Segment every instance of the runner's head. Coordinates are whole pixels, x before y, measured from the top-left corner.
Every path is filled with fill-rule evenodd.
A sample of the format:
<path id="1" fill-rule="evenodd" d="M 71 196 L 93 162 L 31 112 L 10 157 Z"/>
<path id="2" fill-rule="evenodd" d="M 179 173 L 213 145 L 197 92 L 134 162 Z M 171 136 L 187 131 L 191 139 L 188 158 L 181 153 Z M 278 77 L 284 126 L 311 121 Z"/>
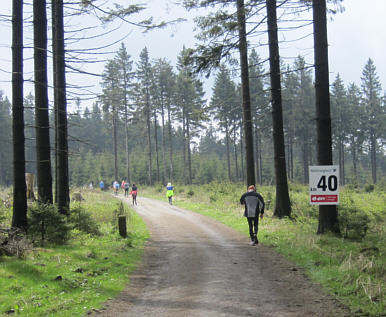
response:
<path id="1" fill-rule="evenodd" d="M 250 185 L 249 187 L 248 185 L 248 191 L 255 191 L 255 186 L 254 185 Z"/>

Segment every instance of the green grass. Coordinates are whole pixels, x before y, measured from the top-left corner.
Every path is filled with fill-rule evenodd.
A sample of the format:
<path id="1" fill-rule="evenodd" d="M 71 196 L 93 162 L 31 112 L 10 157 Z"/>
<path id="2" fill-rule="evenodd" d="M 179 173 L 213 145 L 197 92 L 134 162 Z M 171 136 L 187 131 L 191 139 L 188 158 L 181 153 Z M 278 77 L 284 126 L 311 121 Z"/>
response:
<path id="1" fill-rule="evenodd" d="M 72 230 L 72 237 L 66 245 L 58 246 L 47 246 L 33 249 L 22 259 L 0 256 L 0 314 L 4 314 L 8 311 L 13 310 L 17 316 L 83 316 L 89 311 L 100 308 L 102 303 L 122 291 L 129 280 L 129 276 L 141 259 L 145 240 L 149 237 L 145 225 L 138 215 L 126 208 L 125 212 L 129 217 L 128 231 L 129 235 L 126 239 L 121 238 L 116 230 L 116 217 L 119 207 L 119 202 L 108 194 L 84 193 L 86 200 L 81 206 L 91 212 L 94 219 L 99 223 L 102 236 L 92 236 L 76 230 Z M 60 275 L 61 280 L 57 280 Z"/>
<path id="2" fill-rule="evenodd" d="M 272 217 L 275 194 L 273 187 L 262 187 L 257 190 L 262 193 L 266 201 L 270 201 L 266 216 L 260 223 L 259 230 L 259 241 L 287 257 L 295 265 L 304 268 L 308 276 L 315 282 L 320 284 L 324 291 L 335 297 L 343 303 L 350 309 L 353 316 L 381 316 L 386 311 L 385 298 L 386 237 L 385 233 L 386 199 L 385 193 L 381 190 L 368 193 L 342 189 L 341 194 L 341 207 L 354 206 L 369 216 L 370 221 L 367 233 L 364 239 L 351 240 L 327 234 L 323 235 L 316 235 L 318 210 L 316 206 L 309 206 L 307 187 L 291 184 L 290 192 L 293 214 L 296 221 L 285 219 L 280 220 Z M 210 184 L 201 186 L 175 186 L 174 204 L 213 218 L 238 231 L 248 237 L 248 227 L 243 214 L 243 207 L 239 203 L 239 199 L 245 187 L 240 184 Z M 155 198 L 166 200 L 162 188 L 142 189 L 142 194 Z"/>

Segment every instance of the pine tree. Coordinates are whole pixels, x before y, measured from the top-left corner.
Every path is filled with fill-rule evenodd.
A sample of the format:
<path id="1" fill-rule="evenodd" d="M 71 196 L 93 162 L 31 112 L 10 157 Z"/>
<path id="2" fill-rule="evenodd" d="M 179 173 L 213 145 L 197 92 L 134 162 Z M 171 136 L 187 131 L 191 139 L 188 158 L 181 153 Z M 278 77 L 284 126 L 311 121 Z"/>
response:
<path id="1" fill-rule="evenodd" d="M 165 184 L 167 178 L 173 183 L 173 156 L 172 127 L 171 123 L 172 117 L 172 110 L 175 90 L 176 80 L 172 65 L 164 59 L 158 59 L 154 66 L 155 80 L 154 84 L 155 88 L 154 93 L 154 102 L 156 103 L 161 115 L 162 141 L 162 160 L 163 164 L 162 183 Z M 167 167 L 166 150 L 167 152 L 166 143 L 168 138 L 169 150 L 169 170 Z"/>
<path id="2" fill-rule="evenodd" d="M 230 138 L 231 126 L 233 119 L 234 111 L 235 107 L 237 110 L 237 101 L 236 88 L 230 77 L 229 71 L 223 64 L 220 68 L 215 80 L 212 97 L 210 105 L 215 119 L 217 119 L 220 127 L 224 130 L 225 134 L 226 154 L 227 160 L 227 164 L 228 180 L 232 181 L 231 169 L 230 152 Z"/>
<path id="3" fill-rule="evenodd" d="M 104 74 L 103 72 L 102 76 L 103 80 L 101 84 L 103 88 L 102 100 L 104 112 L 111 118 L 112 128 L 113 143 L 114 163 L 114 179 L 118 181 L 118 137 L 117 133 L 119 116 L 118 115 L 119 109 L 121 106 L 121 94 L 119 78 L 119 66 L 115 60 L 110 60 L 105 66 Z"/>
<path id="4" fill-rule="evenodd" d="M 131 56 L 127 52 L 126 46 L 122 43 L 120 48 L 116 55 L 116 59 L 119 75 L 121 94 L 123 97 L 124 114 L 125 136 L 125 143 L 126 165 L 126 179 L 129 183 L 131 178 L 130 173 L 130 159 L 129 124 L 129 116 L 132 109 L 130 105 L 130 98 L 131 90 L 133 83 L 134 76 L 134 72 L 132 72 L 132 65 Z"/>
<path id="5" fill-rule="evenodd" d="M 369 58 L 363 70 L 361 80 L 362 80 L 363 108 L 364 106 L 367 116 L 366 129 L 370 155 L 371 159 L 371 166 L 372 178 L 374 185 L 377 181 L 377 163 L 376 159 L 378 132 L 381 126 L 384 125 L 384 111 L 382 107 L 380 94 L 382 90 L 379 78 L 376 72 L 376 68 L 373 61 Z"/>
<path id="6" fill-rule="evenodd" d="M 334 120 L 332 122 L 332 127 L 333 139 L 335 139 L 335 144 L 338 151 L 338 157 L 340 177 L 340 181 L 343 186 L 345 183 L 345 148 L 346 138 L 349 134 L 347 125 L 348 119 L 347 115 L 348 113 L 346 97 L 346 91 L 342 80 L 338 74 L 335 80 L 332 85 L 331 94 L 331 107 Z"/>
<path id="7" fill-rule="evenodd" d="M 152 112 L 151 95 L 151 91 L 150 91 L 153 80 L 152 71 L 152 67 L 150 61 L 149 54 L 146 47 L 140 52 L 140 59 L 137 65 L 137 70 L 136 72 L 138 81 L 137 86 L 137 93 L 138 103 L 144 115 L 146 124 L 147 138 L 147 144 L 148 166 L 148 183 L 150 186 L 153 184 L 152 171 L 152 153 L 151 130 L 151 116 Z"/>

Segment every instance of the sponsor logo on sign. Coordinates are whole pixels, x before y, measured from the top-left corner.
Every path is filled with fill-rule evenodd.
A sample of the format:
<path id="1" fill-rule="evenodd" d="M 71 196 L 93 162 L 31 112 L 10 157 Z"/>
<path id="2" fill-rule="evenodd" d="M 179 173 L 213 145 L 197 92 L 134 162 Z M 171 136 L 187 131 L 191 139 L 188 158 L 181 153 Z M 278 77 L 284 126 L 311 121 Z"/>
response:
<path id="1" fill-rule="evenodd" d="M 314 202 L 338 202 L 338 195 L 311 195 L 311 201 Z"/>

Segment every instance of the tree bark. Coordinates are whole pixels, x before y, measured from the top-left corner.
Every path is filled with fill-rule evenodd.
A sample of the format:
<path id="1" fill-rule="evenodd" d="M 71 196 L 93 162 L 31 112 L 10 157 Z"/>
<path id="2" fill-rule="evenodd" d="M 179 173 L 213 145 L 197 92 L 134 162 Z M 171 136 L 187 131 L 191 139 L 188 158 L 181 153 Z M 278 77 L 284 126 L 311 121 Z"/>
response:
<path id="1" fill-rule="evenodd" d="M 226 136 L 226 146 L 227 160 L 227 164 L 228 180 L 231 181 L 231 171 L 230 158 L 230 154 L 229 137 L 229 131 L 228 122 L 227 120 L 225 128 Z"/>
<path id="2" fill-rule="evenodd" d="M 162 133 L 162 150 L 163 168 L 163 172 L 162 183 L 165 184 L 166 184 L 167 171 L 166 162 L 166 146 L 165 119 L 165 110 L 163 97 L 162 95 L 161 108 L 161 113 Z"/>
<path id="3" fill-rule="evenodd" d="M 372 175 L 373 183 L 376 184 L 377 182 L 377 176 L 376 169 L 377 171 L 376 162 L 376 138 L 374 130 L 374 128 L 371 128 L 370 131 L 370 143 L 371 159 L 371 163 Z"/>
<path id="4" fill-rule="evenodd" d="M 174 174 L 173 165 L 173 153 L 172 134 L 171 116 L 171 112 L 170 105 L 168 105 L 168 127 L 169 145 L 169 162 L 170 166 L 169 171 L 169 178 L 172 183 L 173 181 Z"/>
<path id="5" fill-rule="evenodd" d="M 239 47 L 240 57 L 241 75 L 242 97 L 244 132 L 245 137 L 246 167 L 247 186 L 256 184 L 255 179 L 254 163 L 253 142 L 252 119 L 251 110 L 250 95 L 249 80 L 248 57 L 247 45 L 245 13 L 244 0 L 237 0 L 237 17 L 239 37 Z"/>
<path id="6" fill-rule="evenodd" d="M 326 9 L 326 0 L 314 0 L 312 4 L 313 8 L 314 45 L 315 71 L 316 116 L 317 128 L 317 156 L 319 165 L 332 165 L 332 144 L 331 127 L 330 106 L 329 83 L 328 51 L 327 32 Z M 335 232 L 339 232 L 337 216 L 337 209 L 335 205 L 319 205 L 319 223 L 317 233 L 322 234 L 328 231 Z"/>
<path id="7" fill-rule="evenodd" d="M 244 154 L 243 133 L 243 127 L 242 118 L 240 121 L 240 145 L 241 169 L 241 178 L 243 182 L 245 181 L 245 177 L 244 172 L 245 171 L 244 166 Z"/>
<path id="8" fill-rule="evenodd" d="M 261 185 L 260 179 L 260 175 L 261 171 L 259 169 L 259 154 L 260 150 L 259 143 L 259 139 L 257 126 L 256 125 L 254 129 L 255 135 L 255 151 L 254 153 L 256 154 L 255 159 L 255 166 L 256 178 L 257 182 Z"/>
<path id="9" fill-rule="evenodd" d="M 25 146 L 24 123 L 23 88 L 23 2 L 18 0 L 13 0 L 12 6 L 12 111 L 13 151 L 13 206 L 12 227 L 20 228 L 23 232 L 27 230 L 27 203 L 26 192 L 25 169 Z"/>
<path id="10" fill-rule="evenodd" d="M 157 176 L 157 182 L 161 181 L 160 180 L 160 169 L 159 158 L 159 154 L 158 147 L 159 149 L 158 142 L 158 135 L 157 120 L 157 116 L 156 109 L 154 109 L 154 130 L 155 146 L 156 158 Z"/>
<path id="11" fill-rule="evenodd" d="M 35 113 L 36 139 L 37 176 L 38 198 L 38 202 L 53 204 L 52 182 L 51 159 L 50 144 L 48 98 L 47 69 L 47 25 L 46 0 L 33 0 L 34 50 L 34 59 Z"/>
<path id="12" fill-rule="evenodd" d="M 237 146 L 237 136 L 236 131 L 237 127 L 237 123 L 238 122 L 234 121 L 233 128 L 233 143 L 234 147 L 235 165 L 235 180 L 239 180 L 240 178 L 238 164 Z"/>
<path id="13" fill-rule="evenodd" d="M 54 189 L 55 187 L 54 194 L 54 200 L 56 204 L 58 201 L 58 174 L 59 176 L 58 169 L 59 164 L 58 160 L 59 158 L 58 151 L 58 121 L 57 123 L 58 115 L 58 91 L 57 86 L 58 88 L 56 72 L 57 60 L 57 54 L 56 50 L 57 46 L 56 39 L 56 9 L 55 0 L 51 0 L 51 16 L 52 32 L 51 30 L 52 38 L 52 43 L 53 77 L 53 83 L 54 91 L 53 89 L 54 101 L 54 128 L 55 138 L 54 145 L 55 149 L 54 152 L 55 172 L 54 176 L 55 178 Z"/>
<path id="14" fill-rule="evenodd" d="M 354 179 L 357 180 L 357 165 L 356 149 L 356 145 L 354 136 L 351 136 L 351 149 L 352 153 L 353 167 L 353 171 Z"/>
<path id="15" fill-rule="evenodd" d="M 113 118 L 113 141 L 114 161 L 114 180 L 118 181 L 119 183 L 118 174 L 118 146 L 117 133 L 118 127 L 117 129 L 118 119 L 118 110 L 116 109 L 117 105 L 113 105 L 113 114 L 112 112 Z"/>
<path id="16" fill-rule="evenodd" d="M 188 169 L 188 184 L 191 185 L 192 183 L 192 167 L 191 158 L 190 137 L 190 121 L 188 116 L 187 119 L 186 129 L 187 143 L 187 151 Z"/>
<path id="17" fill-rule="evenodd" d="M 150 108 L 149 93 L 150 92 L 146 91 L 146 120 L 147 124 L 148 144 L 148 174 L 149 186 L 152 186 L 152 160 L 151 141 L 151 127 Z"/>
<path id="18" fill-rule="evenodd" d="M 308 168 L 309 164 L 308 155 L 308 139 L 305 131 L 303 131 L 302 134 L 302 152 L 303 170 L 303 184 L 307 184 L 309 180 L 309 173 Z"/>
<path id="19" fill-rule="evenodd" d="M 60 213 L 68 214 L 70 205 L 69 190 L 68 161 L 68 151 L 67 112 L 66 89 L 65 60 L 64 24 L 63 17 L 63 0 L 57 0 L 52 2 L 53 10 L 55 14 L 55 20 L 54 24 L 55 32 L 55 41 L 56 47 L 54 51 L 56 52 L 55 63 L 55 74 L 57 87 L 54 87 L 58 94 L 57 117 L 57 134 L 58 150 L 57 148 L 58 164 L 57 168 L 58 176 L 58 182 L 57 186 L 58 190 L 58 200 L 57 204 Z"/>
<path id="20" fill-rule="evenodd" d="M 124 77 L 124 103 L 125 109 L 124 107 L 125 119 L 125 139 L 126 159 L 126 177 L 127 177 L 126 181 L 130 183 L 130 161 L 129 144 L 129 140 L 128 119 L 128 109 L 129 105 L 128 104 L 127 92 L 128 86 L 127 77 L 127 73 L 126 64 L 124 67 L 123 79 Z"/>
<path id="21" fill-rule="evenodd" d="M 281 87 L 280 68 L 280 63 L 277 31 L 276 0 L 266 0 L 269 45 L 271 90 L 272 106 L 273 131 L 274 153 L 275 172 L 276 182 L 276 201 L 274 213 L 275 216 L 281 218 L 285 216 L 290 216 L 291 212 L 291 208 L 288 190 L 285 155 L 285 149 L 283 128 L 282 107 Z"/>

